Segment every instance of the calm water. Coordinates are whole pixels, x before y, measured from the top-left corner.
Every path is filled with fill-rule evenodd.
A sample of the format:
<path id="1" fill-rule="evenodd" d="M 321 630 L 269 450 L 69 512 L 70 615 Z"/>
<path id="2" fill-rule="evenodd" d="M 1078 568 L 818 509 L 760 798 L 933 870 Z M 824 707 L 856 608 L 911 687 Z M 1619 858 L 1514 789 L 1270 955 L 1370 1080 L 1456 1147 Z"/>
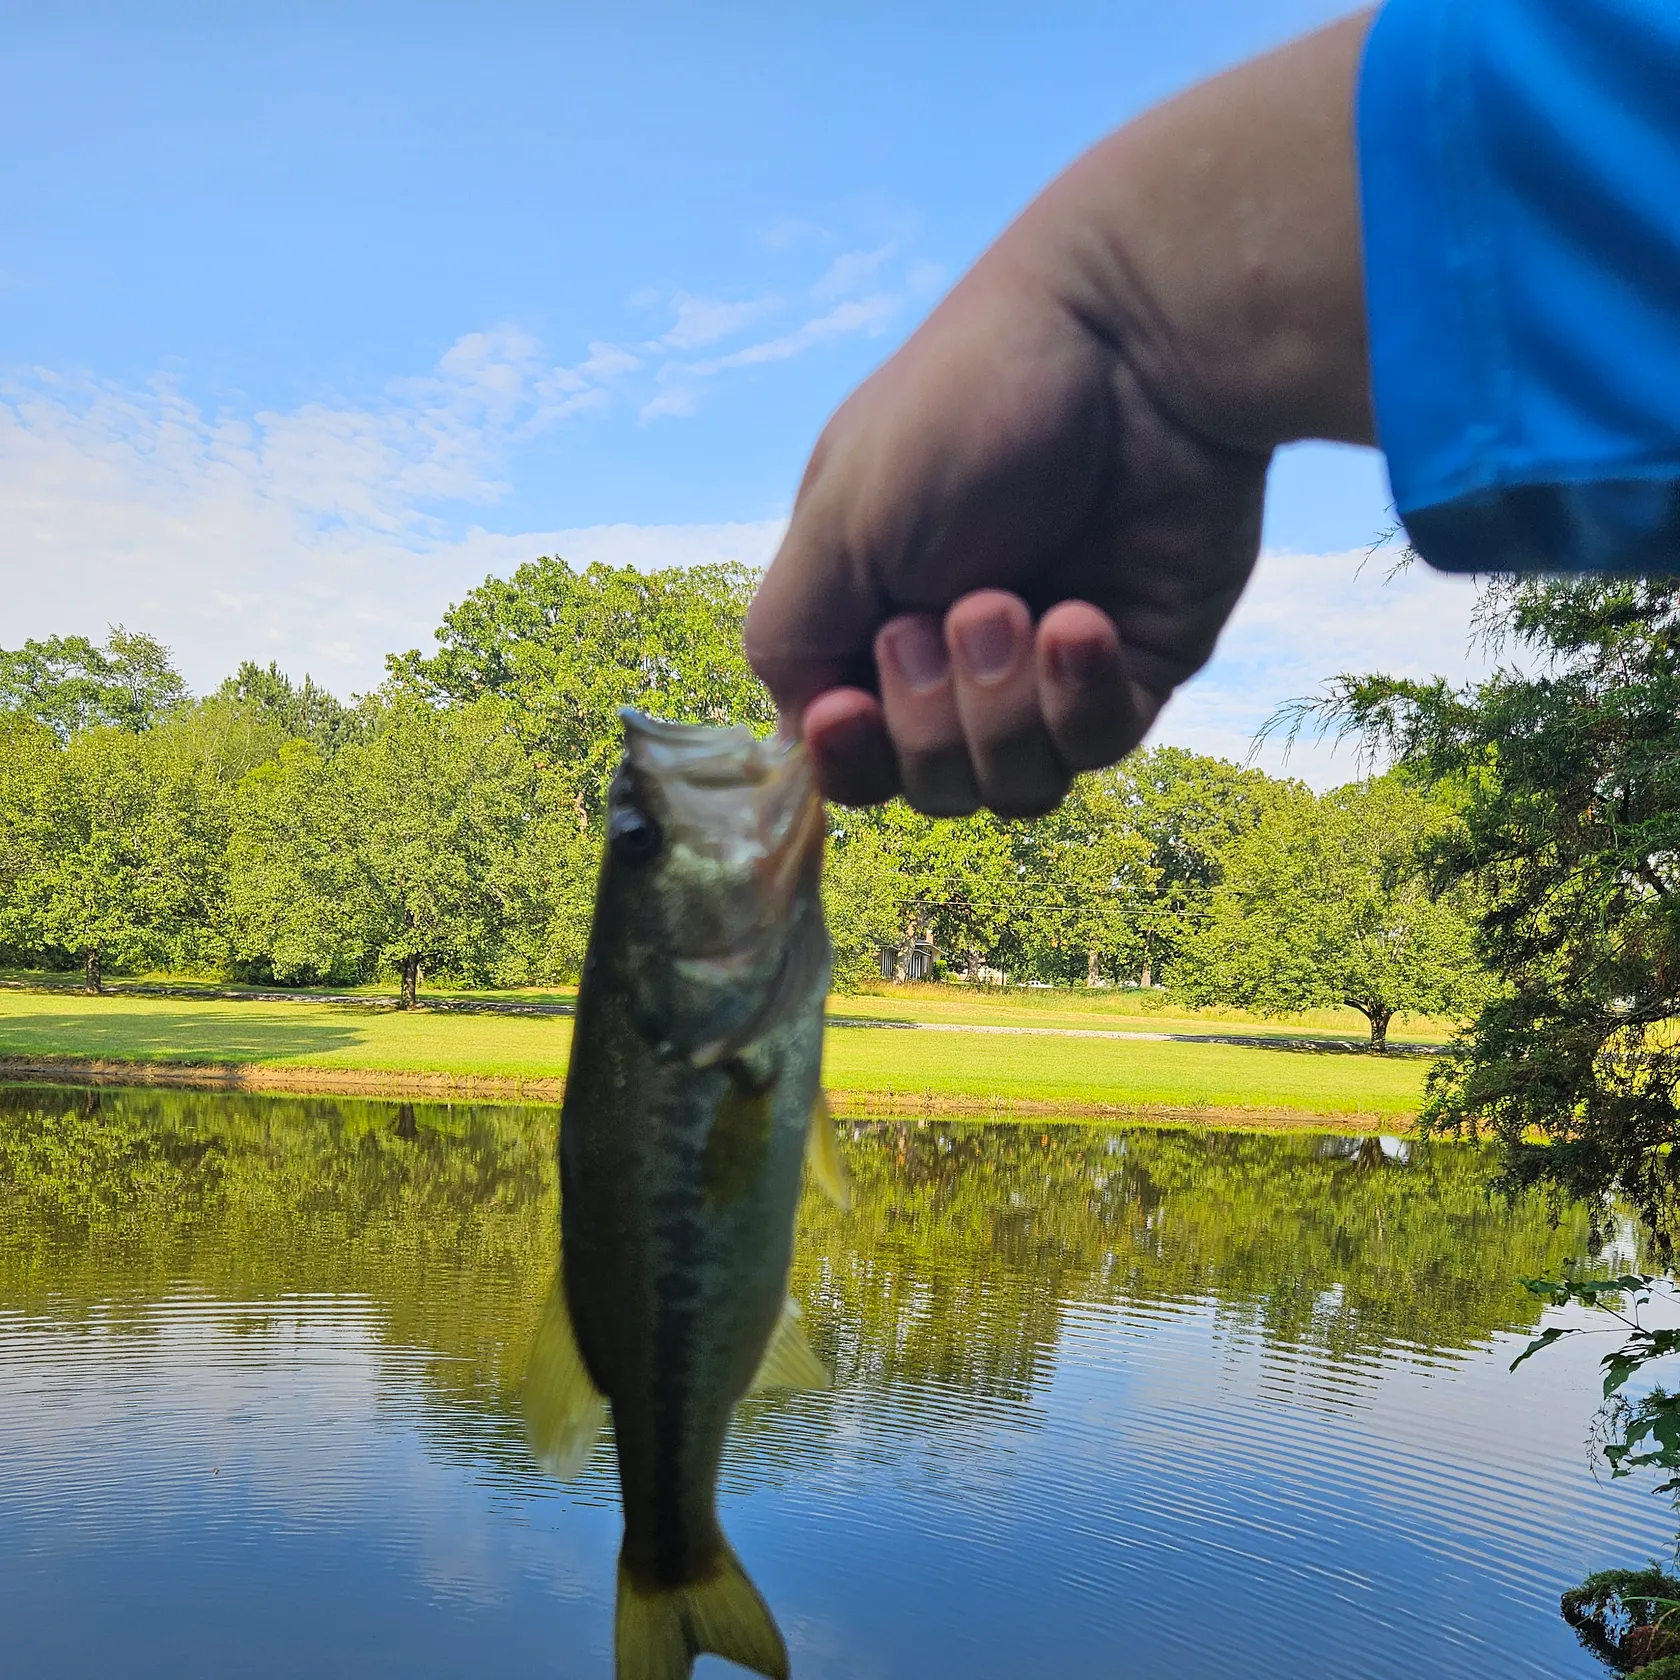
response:
<path id="1" fill-rule="evenodd" d="M 1556 1617 L 1557 1593 L 1592 1567 L 1639 1562 L 1672 1546 L 1672 1514 L 1634 1484 L 1598 1485 L 1583 1452 L 1598 1346 L 1574 1344 L 1506 1374 L 1538 1316 L 1511 1278 L 1550 1270 L 1585 1244 L 1585 1224 L 1488 1197 L 1484 1159 L 1469 1149 L 1093 1128 L 884 1123 L 853 1128 L 848 1151 L 860 1193 L 850 1216 L 806 1204 L 795 1281 L 816 1345 L 838 1373 L 834 1392 L 751 1402 L 736 1427 L 722 1500 L 726 1527 L 787 1632 L 797 1676 L 1162 1677 L 1590 1676 L 1601 1672 Z M 9 1676 L 608 1676 L 617 1510 L 609 1457 L 567 1488 L 533 1469 L 517 1423 L 518 1378 L 553 1260 L 552 1110 L 12 1089 L 0 1095 L 0 1669 Z"/>

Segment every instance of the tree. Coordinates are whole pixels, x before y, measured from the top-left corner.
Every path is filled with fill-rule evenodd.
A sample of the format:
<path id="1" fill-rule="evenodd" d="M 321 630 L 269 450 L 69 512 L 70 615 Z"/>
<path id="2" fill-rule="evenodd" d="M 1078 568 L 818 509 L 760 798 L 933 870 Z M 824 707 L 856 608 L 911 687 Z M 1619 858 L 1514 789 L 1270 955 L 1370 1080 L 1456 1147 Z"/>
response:
<path id="1" fill-rule="evenodd" d="M 1018 932 L 1023 945 L 1031 947 L 1038 965 L 1064 979 L 1082 978 L 1087 985 L 1102 984 L 1106 967 L 1112 976 L 1135 973 L 1148 961 L 1146 925 L 1158 874 L 1148 840 L 1136 828 L 1126 782 L 1118 772 L 1110 771 L 1076 778 L 1064 803 L 1049 815 L 1015 828 L 1017 866 L 1024 902 Z"/>
<path id="2" fill-rule="evenodd" d="M 1389 1023 L 1396 1012 L 1455 1012 L 1479 1002 L 1486 985 L 1472 951 L 1472 926 L 1454 893 L 1432 896 L 1418 868 L 1418 853 L 1443 813 L 1418 791 L 1391 775 L 1316 796 L 1297 785 L 1224 853 L 1222 881 L 1212 893 L 1206 920 L 1183 944 L 1170 976 L 1172 991 L 1188 1004 L 1236 1004 L 1268 1015 L 1342 1004 L 1358 1009 L 1370 1022 L 1371 1049 L 1384 1052 Z"/>
<path id="3" fill-rule="evenodd" d="M 217 792 L 181 741 L 162 729 L 140 736 L 112 725 L 78 732 L 63 749 L 35 753 L 29 787 L 8 790 L 7 842 L 11 861 L 5 915 L 11 942 L 38 951 L 57 947 L 82 962 L 87 991 L 100 992 L 106 965 L 167 961 L 212 945 L 218 920 L 223 835 L 217 821 Z"/>
<path id="4" fill-rule="evenodd" d="M 248 660 L 241 663 L 236 674 L 224 680 L 216 695 L 220 699 L 241 703 L 257 717 L 282 729 L 287 737 L 308 740 L 327 758 L 357 730 L 358 714 L 306 675 L 301 685 L 296 685 L 272 660 L 266 669 Z"/>
<path id="5" fill-rule="evenodd" d="M 57 738 L 48 726 L 22 712 L 0 712 L 0 950 L 24 962 L 36 956 L 40 945 L 35 886 L 42 829 L 38 809 L 44 788 L 57 772 L 56 760 L 61 749 Z"/>
<path id="6" fill-rule="evenodd" d="M 1490 634 L 1522 649 L 1529 664 L 1461 689 L 1378 676 L 1343 676 L 1298 715 L 1357 733 L 1413 770 L 1454 787 L 1463 818 L 1436 838 L 1429 861 L 1437 883 L 1473 883 L 1481 904 L 1476 941 L 1481 960 L 1503 983 L 1433 1071 L 1421 1123 L 1430 1130 L 1492 1128 L 1518 1176 L 1548 1179 L 1576 1194 L 1623 1193 L 1668 1239 L 1680 1176 L 1680 679 L 1680 580 L 1597 579 L 1509 581 L 1487 587 L 1480 611 Z M 1534 1133 L 1550 1147 L 1528 1147 Z"/>
<path id="7" fill-rule="evenodd" d="M 938 950 L 957 956 L 972 979 L 1021 920 L 1023 893 L 1011 827 L 985 810 L 955 821 L 929 817 L 896 800 L 878 814 L 880 832 L 896 863 L 899 882 L 897 901 L 901 938 L 927 940 Z"/>
<path id="8" fill-rule="evenodd" d="M 522 738 L 571 789 L 580 811 L 598 817 L 622 747 L 618 707 L 636 704 L 672 721 L 775 727 L 775 706 L 745 661 L 740 631 L 756 578 L 747 568 L 730 563 L 646 573 L 596 564 L 576 573 L 563 560 L 545 557 L 518 568 L 510 579 L 490 578 L 449 611 L 436 634 L 439 650 L 429 658 L 414 650 L 387 661 L 394 682 L 434 701 L 461 704 L 490 695 L 508 700 Z"/>
<path id="9" fill-rule="evenodd" d="M 1260 771 L 1173 747 L 1157 747 L 1138 753 L 1110 773 L 1117 801 L 1127 810 L 1129 826 L 1147 843 L 1150 893 L 1138 903 L 1141 982 L 1147 987 L 1171 966 L 1184 940 L 1200 926 L 1212 893 L 1221 879 L 1223 857 L 1232 843 L 1254 825 L 1286 787 Z"/>
<path id="10" fill-rule="evenodd" d="M 29 640 L 17 651 L 0 650 L 0 711 L 18 712 L 48 725 L 63 742 L 80 729 L 106 724 L 134 731 L 146 730 L 187 700 L 185 684 L 173 667 L 169 650 L 153 637 L 112 626 L 103 649 L 81 636 Z"/>
<path id="11" fill-rule="evenodd" d="M 532 871 L 531 835 L 542 833 L 542 812 L 536 769 L 516 736 L 507 707 L 493 699 L 444 711 L 398 692 L 371 709 L 367 733 L 327 760 L 311 742 L 295 740 L 243 782 L 230 853 L 230 908 L 240 957 L 266 962 L 277 977 L 359 978 L 395 969 L 404 1006 L 413 1007 L 424 971 L 441 969 L 472 978 L 504 977 L 508 941 L 540 918 L 546 907 Z"/>
<path id="12" fill-rule="evenodd" d="M 824 908 L 834 950 L 834 986 L 848 992 L 878 974 L 878 951 L 884 946 L 896 947 L 904 937 L 903 878 L 885 830 L 865 812 L 836 809 L 831 817 L 822 888 Z"/>

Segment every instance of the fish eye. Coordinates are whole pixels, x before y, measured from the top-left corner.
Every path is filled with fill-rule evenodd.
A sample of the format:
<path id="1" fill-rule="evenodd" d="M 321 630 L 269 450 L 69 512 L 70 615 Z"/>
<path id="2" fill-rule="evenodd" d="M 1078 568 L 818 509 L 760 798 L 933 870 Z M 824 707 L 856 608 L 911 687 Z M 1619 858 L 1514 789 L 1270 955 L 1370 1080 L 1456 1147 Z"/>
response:
<path id="1" fill-rule="evenodd" d="M 653 818 L 635 806 L 623 805 L 613 810 L 608 822 L 608 841 L 614 856 L 627 863 L 643 863 L 656 855 L 662 843 L 661 829 Z"/>

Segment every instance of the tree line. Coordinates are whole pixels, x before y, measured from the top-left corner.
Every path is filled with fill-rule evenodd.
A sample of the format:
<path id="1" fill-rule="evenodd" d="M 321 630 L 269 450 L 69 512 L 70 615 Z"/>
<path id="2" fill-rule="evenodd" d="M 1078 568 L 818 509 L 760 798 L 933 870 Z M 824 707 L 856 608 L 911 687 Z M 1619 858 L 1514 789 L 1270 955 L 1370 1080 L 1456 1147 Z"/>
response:
<path id="1" fill-rule="evenodd" d="M 424 979 L 502 986 L 568 981 L 578 973 L 587 936 L 606 787 L 620 751 L 619 706 L 631 703 L 682 721 L 774 727 L 774 707 L 741 656 L 740 625 L 755 577 L 736 565 L 647 573 L 543 558 L 483 584 L 447 613 L 430 650 L 390 656 L 381 688 L 345 704 L 313 683 L 247 661 L 213 693 L 194 699 L 155 639 L 116 629 L 103 645 L 64 636 L 0 652 L 0 953 L 14 965 L 79 967 L 94 991 L 108 969 L 169 969 L 291 985 L 393 981 L 412 1005 Z M 1365 1012 L 1378 1048 L 1396 1011 L 1466 1010 L 1485 991 L 1463 893 L 1428 891 L 1412 860 L 1451 813 L 1425 782 L 1391 774 L 1318 796 L 1300 783 L 1166 746 L 1079 781 L 1061 809 L 1034 822 L 932 821 L 902 806 L 832 811 L 826 893 L 841 986 L 859 985 L 912 947 L 949 978 L 1171 987 L 1188 1002 L 1240 1004 L 1275 1012 L 1347 1003 Z"/>

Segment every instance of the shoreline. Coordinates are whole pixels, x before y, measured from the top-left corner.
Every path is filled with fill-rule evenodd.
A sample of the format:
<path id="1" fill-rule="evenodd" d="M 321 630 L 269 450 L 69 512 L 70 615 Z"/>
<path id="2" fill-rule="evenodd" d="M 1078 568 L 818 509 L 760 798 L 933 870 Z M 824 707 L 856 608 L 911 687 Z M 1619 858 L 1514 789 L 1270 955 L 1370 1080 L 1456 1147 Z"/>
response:
<path id="1" fill-rule="evenodd" d="M 559 1105 L 564 1093 L 564 1078 L 450 1074 L 419 1071 L 291 1067 L 213 1062 L 129 1061 L 98 1057 L 0 1056 L 0 1082 L 243 1092 L 274 1095 L 332 1095 L 394 1100 L 471 1101 Z M 1203 1107 L 1004 1098 L 988 1101 L 932 1093 L 832 1089 L 827 1093 L 834 1116 L 845 1119 L 1104 1120 L 1230 1130 L 1310 1130 L 1347 1135 L 1404 1134 L 1411 1130 L 1412 1115 L 1362 1112 L 1327 1113 L 1285 1108 Z"/>

